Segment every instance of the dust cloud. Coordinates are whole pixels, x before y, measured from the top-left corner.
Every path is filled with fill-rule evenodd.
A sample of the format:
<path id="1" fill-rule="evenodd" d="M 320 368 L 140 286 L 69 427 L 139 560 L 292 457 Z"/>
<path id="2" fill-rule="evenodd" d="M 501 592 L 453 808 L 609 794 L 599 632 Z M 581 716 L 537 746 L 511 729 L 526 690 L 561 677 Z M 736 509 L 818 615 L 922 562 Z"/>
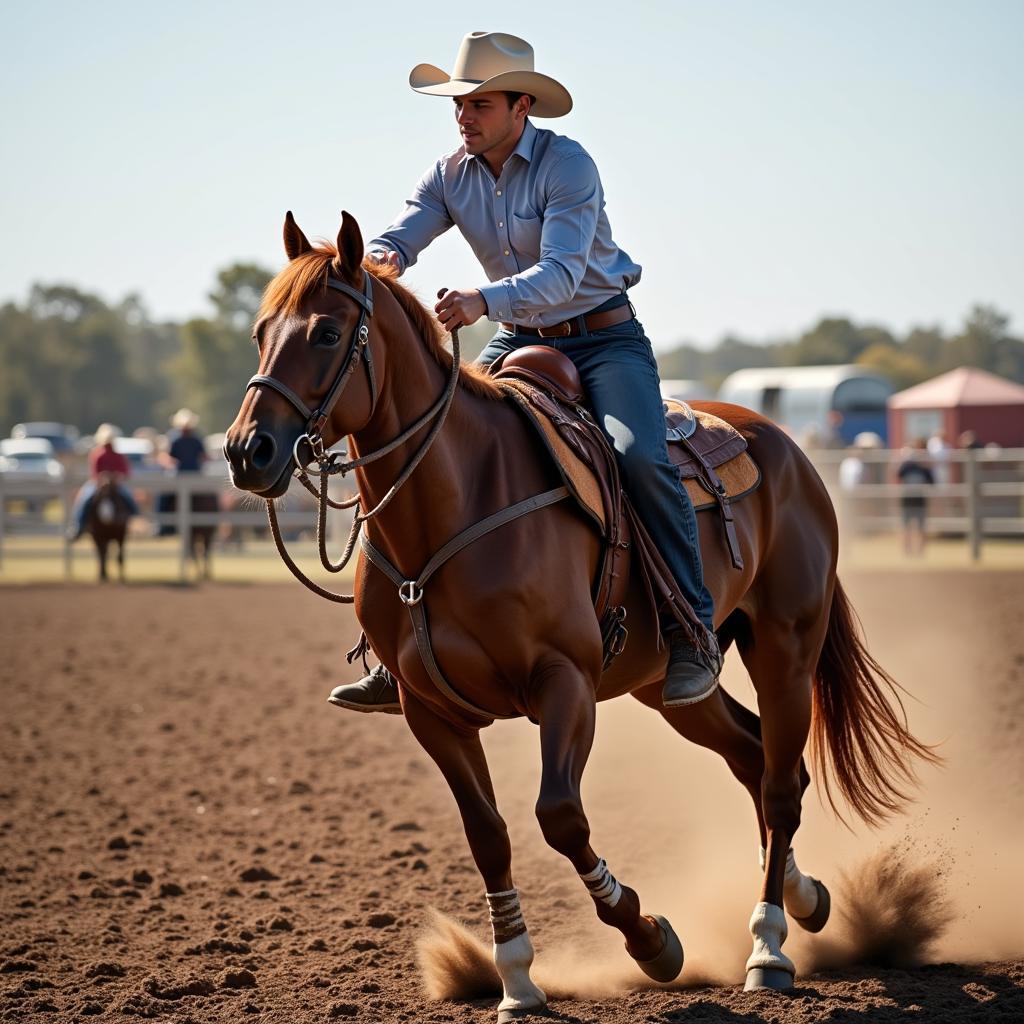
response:
<path id="1" fill-rule="evenodd" d="M 1024 643 L 1018 602 L 999 603 L 998 586 L 990 604 L 938 605 L 935 579 L 895 572 L 846 580 L 876 658 L 911 692 L 906 707 L 912 731 L 926 742 L 938 744 L 944 767 L 923 766 L 917 799 L 903 814 L 876 832 L 858 824 L 852 832 L 840 824 L 809 789 L 795 849 L 802 870 L 823 880 L 832 892 L 833 916 L 823 932 L 811 937 L 792 924 L 786 949 L 797 963 L 798 976 L 854 966 L 908 966 L 937 961 L 971 963 L 1024 955 L 1019 916 L 1024 890 L 1017 866 L 1024 861 L 1024 770 L 1018 737 L 1024 722 Z M 628 698 L 600 706 L 597 740 L 583 784 L 594 846 L 620 880 L 638 890 L 644 912 L 669 916 L 685 947 L 687 965 L 674 987 L 740 984 L 751 943 L 746 924 L 759 892 L 758 837 L 750 799 L 717 756 L 688 744 L 668 729 L 658 716 Z M 534 727 L 515 721 L 488 731 L 484 739 L 498 795 L 513 841 L 516 880 L 538 955 L 533 977 L 553 997 L 600 998 L 653 987 L 623 951 L 619 933 L 601 926 L 571 867 L 544 846 L 531 810 L 539 782 L 539 745 Z M 482 943 L 457 923 L 437 917 L 420 945 L 427 990 L 450 997 L 500 989 L 490 961 L 489 934 Z M 723 684 L 738 699 L 756 708 L 756 696 L 735 652 L 728 656 Z"/>

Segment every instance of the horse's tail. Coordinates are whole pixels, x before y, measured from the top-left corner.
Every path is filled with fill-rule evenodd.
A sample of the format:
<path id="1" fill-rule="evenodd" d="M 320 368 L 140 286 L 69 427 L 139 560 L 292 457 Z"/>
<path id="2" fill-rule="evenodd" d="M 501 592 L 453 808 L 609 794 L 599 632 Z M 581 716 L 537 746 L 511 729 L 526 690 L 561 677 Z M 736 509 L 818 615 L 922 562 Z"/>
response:
<path id="1" fill-rule="evenodd" d="M 832 809 L 842 818 L 833 793 L 829 775 L 846 801 L 867 824 L 876 825 L 900 809 L 909 799 L 909 790 L 916 784 L 915 759 L 938 764 L 939 756 L 910 733 L 900 693 L 905 692 L 867 651 L 855 611 L 837 578 L 834 587 L 826 636 L 814 677 L 813 695 L 813 755 L 819 782 Z"/>

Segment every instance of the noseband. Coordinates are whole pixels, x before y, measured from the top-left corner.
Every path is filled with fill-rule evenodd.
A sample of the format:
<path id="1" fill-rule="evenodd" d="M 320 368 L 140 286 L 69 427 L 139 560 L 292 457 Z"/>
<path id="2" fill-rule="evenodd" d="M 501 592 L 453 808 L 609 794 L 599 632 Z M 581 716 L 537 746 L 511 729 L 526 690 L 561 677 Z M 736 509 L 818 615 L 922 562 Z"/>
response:
<path id="1" fill-rule="evenodd" d="M 314 411 L 289 387 L 269 374 L 255 374 L 245 388 L 267 387 L 284 397 L 305 420 L 304 431 L 293 445 L 292 458 L 298 479 L 318 500 L 317 540 L 321 563 L 329 572 L 340 572 L 350 559 L 363 523 L 383 510 L 425 456 L 444 423 L 456 392 L 460 365 L 460 349 L 457 329 L 452 331 L 452 371 L 445 390 L 427 411 L 394 439 L 376 451 L 352 460 L 340 461 L 338 453 L 325 451 L 322 433 L 338 400 L 364 357 L 369 381 L 372 418 L 378 395 L 367 322 L 373 316 L 372 276 L 364 270 L 362 292 L 333 277 L 326 277 L 326 285 L 354 299 L 362 308 L 346 357 L 326 395 Z M 355 513 L 350 534 L 340 561 L 333 563 L 326 550 L 326 508 L 347 509 L 360 503 L 360 497 L 338 503 L 328 497 L 328 477 L 357 469 L 391 453 L 436 417 L 430 432 L 376 507 L 369 511 Z M 274 500 L 267 498 L 267 508 L 271 531 L 282 559 L 295 577 L 318 596 L 340 603 L 352 603 L 354 596 L 332 593 L 309 579 L 289 556 L 280 532 Z M 304 441 L 309 444 L 320 478 L 319 489 L 311 482 L 299 456 L 299 447 Z"/>

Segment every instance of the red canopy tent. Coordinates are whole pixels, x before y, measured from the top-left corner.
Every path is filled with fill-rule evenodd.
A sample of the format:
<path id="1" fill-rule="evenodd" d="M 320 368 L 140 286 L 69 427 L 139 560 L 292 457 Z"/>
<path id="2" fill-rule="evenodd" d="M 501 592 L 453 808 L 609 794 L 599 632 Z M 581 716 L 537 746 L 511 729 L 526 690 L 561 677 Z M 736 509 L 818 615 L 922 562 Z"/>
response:
<path id="1" fill-rule="evenodd" d="M 937 431 L 942 431 L 953 446 L 964 431 L 972 430 L 980 444 L 995 443 L 1007 448 L 1024 448 L 1024 386 L 980 369 L 960 367 L 891 396 L 888 400 L 888 429 L 890 446 L 896 448 L 927 438 Z"/>

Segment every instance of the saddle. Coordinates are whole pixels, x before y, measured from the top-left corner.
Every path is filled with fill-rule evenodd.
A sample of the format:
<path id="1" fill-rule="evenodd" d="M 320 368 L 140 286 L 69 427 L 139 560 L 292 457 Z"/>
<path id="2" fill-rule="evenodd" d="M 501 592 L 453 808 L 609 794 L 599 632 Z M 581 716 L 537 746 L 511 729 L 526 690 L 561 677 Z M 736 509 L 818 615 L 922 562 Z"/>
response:
<path id="1" fill-rule="evenodd" d="M 605 642 L 605 669 L 625 646 L 624 603 L 631 549 L 638 559 L 647 592 L 655 612 L 664 607 L 691 635 L 700 631 L 696 616 L 622 490 L 615 453 L 585 404 L 581 380 L 573 362 L 552 347 L 539 345 L 519 348 L 496 362 L 491 369 L 497 381 L 537 431 L 582 511 L 593 520 L 604 541 L 603 559 L 593 587 L 595 608 Z M 746 450 L 746 440 L 734 427 L 717 417 L 674 400 L 665 401 L 668 452 L 697 511 L 717 509 L 733 566 L 739 570 L 744 566 L 730 506 L 760 485 L 760 471 Z"/>

